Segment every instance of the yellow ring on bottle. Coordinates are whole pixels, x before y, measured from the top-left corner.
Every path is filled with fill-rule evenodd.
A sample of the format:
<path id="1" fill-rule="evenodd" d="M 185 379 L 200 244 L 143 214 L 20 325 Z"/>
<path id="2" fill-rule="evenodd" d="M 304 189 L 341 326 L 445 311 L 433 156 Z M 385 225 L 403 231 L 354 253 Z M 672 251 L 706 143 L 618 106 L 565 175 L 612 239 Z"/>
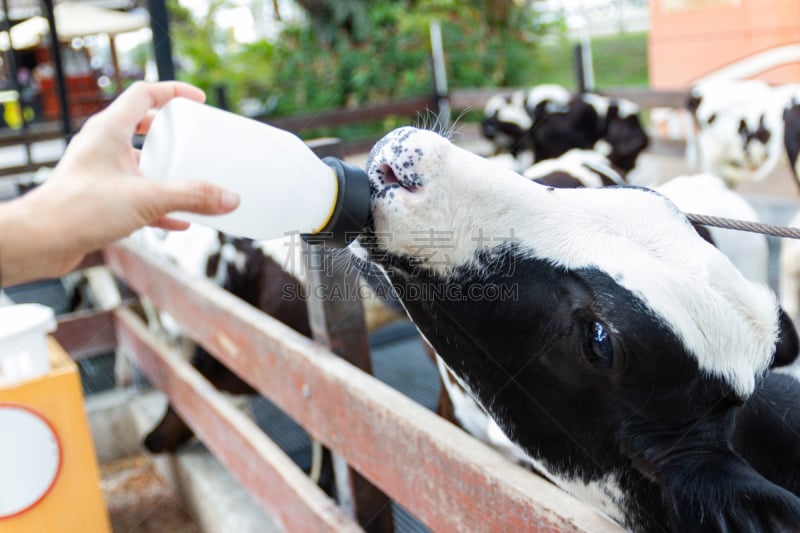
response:
<path id="1" fill-rule="evenodd" d="M 330 209 L 323 223 L 316 229 L 311 232 L 311 234 L 316 234 L 322 231 L 328 224 L 331 220 L 334 214 L 338 200 L 339 189 L 338 176 L 334 168 L 330 168 L 334 179 L 335 191 L 334 200 L 331 205 Z"/>

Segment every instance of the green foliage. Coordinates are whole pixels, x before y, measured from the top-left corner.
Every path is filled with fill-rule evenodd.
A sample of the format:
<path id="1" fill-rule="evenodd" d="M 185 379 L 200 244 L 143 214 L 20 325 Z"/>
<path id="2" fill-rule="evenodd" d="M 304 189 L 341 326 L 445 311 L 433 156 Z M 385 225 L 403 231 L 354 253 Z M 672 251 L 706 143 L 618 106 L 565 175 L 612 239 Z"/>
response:
<path id="1" fill-rule="evenodd" d="M 565 39 L 551 37 L 563 34 L 563 21 L 546 22 L 522 2 L 494 2 L 487 0 L 371 0 L 314 2 L 320 11 L 310 13 L 310 20 L 285 26 L 276 40 L 244 45 L 235 42 L 232 35 L 217 28 L 213 15 L 230 0 L 212 0 L 207 15 L 197 21 L 174 0 L 169 1 L 173 19 L 173 37 L 180 78 L 202 87 L 211 94 L 216 86 L 223 83 L 237 112 L 242 101 L 257 102 L 258 114 L 285 115 L 307 113 L 433 94 L 433 79 L 430 62 L 429 21 L 439 19 L 442 29 L 450 88 L 523 86 L 549 82 L 574 87 L 572 45 Z M 647 83 L 645 35 L 627 35 L 594 40 L 594 58 L 598 87 Z M 394 126 L 397 119 L 388 119 L 380 123 L 352 129 L 343 136 L 354 137 Z M 342 131 L 317 131 L 313 134 L 343 135 Z"/>
<path id="2" fill-rule="evenodd" d="M 434 18 L 441 21 L 448 63 L 449 85 L 455 87 L 473 87 L 491 85 L 512 85 L 521 81 L 521 74 L 529 68 L 539 34 L 545 29 L 535 23 L 532 12 L 523 10 L 512 3 L 513 15 L 504 31 L 496 31 L 483 22 L 484 15 L 480 9 L 469 3 L 439 0 L 417 3 L 415 9 L 409 10 L 405 2 L 373 2 L 368 11 L 370 30 L 361 41 L 348 38 L 344 32 L 335 39 L 314 35 L 314 27 L 300 26 L 285 30 L 276 48 L 276 62 L 282 66 L 276 70 L 274 90 L 279 102 L 276 113 L 312 112 L 324 108 L 362 105 L 366 103 L 429 94 L 433 91 L 430 61 L 429 24 Z"/>
<path id="3" fill-rule="evenodd" d="M 598 87 L 640 86 L 645 87 L 649 85 L 647 46 L 648 46 L 648 35 L 644 33 L 630 33 L 596 38 L 593 41 L 593 60 Z"/>
<path id="4" fill-rule="evenodd" d="M 274 43 L 263 41 L 250 44 L 240 44 L 235 41 L 231 32 L 220 29 L 213 19 L 219 11 L 230 6 L 229 0 L 211 0 L 207 13 L 197 21 L 188 10 L 180 5 L 177 0 L 168 0 L 168 5 L 171 15 L 171 31 L 178 78 L 202 88 L 211 97 L 216 87 L 222 85 L 227 89 L 229 102 L 239 102 L 254 95 L 265 93 L 272 81 L 273 69 Z"/>

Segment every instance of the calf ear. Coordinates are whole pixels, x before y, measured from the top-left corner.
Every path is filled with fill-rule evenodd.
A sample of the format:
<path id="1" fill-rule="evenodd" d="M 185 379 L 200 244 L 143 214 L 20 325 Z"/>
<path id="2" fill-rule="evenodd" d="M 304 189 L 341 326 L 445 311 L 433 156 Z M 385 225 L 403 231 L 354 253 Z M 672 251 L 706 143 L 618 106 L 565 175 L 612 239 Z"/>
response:
<path id="1" fill-rule="evenodd" d="M 800 350 L 800 340 L 793 322 L 783 310 L 779 308 L 779 334 L 771 367 L 787 366 L 795 361 Z"/>
<path id="2" fill-rule="evenodd" d="M 796 532 L 800 521 L 800 499 L 792 493 L 766 480 L 732 450 L 712 457 L 708 456 L 698 460 L 690 460 L 680 466 L 679 475 L 671 478 L 672 482 L 664 490 L 671 530 L 689 533 L 700 532 Z"/>

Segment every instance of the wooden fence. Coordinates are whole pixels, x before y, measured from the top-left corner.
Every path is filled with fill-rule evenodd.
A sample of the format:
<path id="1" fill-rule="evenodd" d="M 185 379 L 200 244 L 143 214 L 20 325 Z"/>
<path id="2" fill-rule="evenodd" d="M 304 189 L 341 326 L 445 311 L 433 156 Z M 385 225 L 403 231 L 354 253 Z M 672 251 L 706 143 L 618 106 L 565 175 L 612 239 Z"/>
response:
<path id="1" fill-rule="evenodd" d="M 81 266 L 95 265 L 103 261 L 124 284 L 176 318 L 193 338 L 349 465 L 350 472 L 360 477 L 361 490 L 351 476 L 352 493 L 344 506 L 330 500 L 257 425 L 150 331 L 139 316 L 125 306 L 109 311 L 85 313 L 61 318 L 55 337 L 74 357 L 81 358 L 119 348 L 132 357 L 151 383 L 163 392 L 211 452 L 226 466 L 270 517 L 287 531 L 393 531 L 389 499 L 399 502 L 433 531 L 485 531 L 620 532 L 609 520 L 536 475 L 528 472 L 346 360 L 354 355 L 368 359 L 369 351 L 363 325 L 363 310 L 359 301 L 329 302 L 311 299 L 308 305 L 317 341 L 310 340 L 204 279 L 192 277 L 129 243 L 111 246 Z M 323 277 L 315 282 L 329 284 L 353 281 Z"/>
<path id="2" fill-rule="evenodd" d="M 203 279 L 192 278 L 124 243 L 104 251 L 108 266 L 126 284 L 180 321 L 190 336 L 334 452 L 387 497 L 400 503 L 434 531 L 620 531 L 608 520 L 539 477 L 515 465 L 455 427 L 330 351 L 326 346 L 301 335 Z M 338 506 L 316 487 L 264 433 L 186 363 L 164 346 L 130 310 L 122 309 L 112 312 L 118 345 L 133 356 L 150 381 L 167 395 L 177 411 L 270 516 L 289 531 L 391 531 L 391 522 L 376 527 L 373 515 Z M 331 328 L 331 321 L 319 320 L 318 302 L 308 307 L 330 337 L 343 334 L 342 327 Z M 359 315 L 360 302 L 349 302 Z M 345 320 L 344 332 L 354 326 Z"/>

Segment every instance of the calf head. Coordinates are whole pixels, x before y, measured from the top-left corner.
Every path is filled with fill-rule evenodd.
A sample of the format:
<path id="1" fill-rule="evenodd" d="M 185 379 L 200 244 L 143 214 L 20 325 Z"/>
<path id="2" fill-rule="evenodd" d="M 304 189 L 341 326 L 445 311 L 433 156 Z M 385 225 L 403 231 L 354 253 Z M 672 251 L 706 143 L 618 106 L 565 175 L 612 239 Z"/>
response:
<path id="1" fill-rule="evenodd" d="M 372 191 L 372 222 L 358 240 L 361 248 L 383 269 L 419 330 L 508 436 L 562 486 L 598 487 L 605 495 L 605 511 L 633 530 L 651 530 L 670 522 L 678 530 L 733 529 L 782 524 L 800 517 L 800 500 L 765 480 L 731 449 L 730 436 L 735 408 L 750 396 L 772 360 L 779 329 L 777 305 L 771 292 L 748 282 L 719 251 L 699 237 L 682 213 L 656 192 L 633 188 L 559 190 L 539 185 L 457 147 L 432 132 L 403 127 L 385 136 L 371 152 L 368 167 Z"/>
<path id="2" fill-rule="evenodd" d="M 754 117 L 740 117 L 737 132 L 739 138 L 739 142 L 736 146 L 737 150 L 734 153 L 733 164 L 744 167 L 748 170 L 754 171 L 760 168 L 766 161 L 769 156 L 769 144 L 772 138 L 772 134 L 771 130 L 766 123 L 766 118 L 764 113 L 759 113 Z"/>
<path id="3" fill-rule="evenodd" d="M 592 149 L 602 135 L 605 109 L 598 109 L 585 101 L 583 95 L 573 95 L 565 106 L 554 112 L 543 113 L 537 117 L 536 123 L 531 131 L 531 140 L 536 162 L 548 159 L 557 158 L 572 149 Z"/>
<path id="4" fill-rule="evenodd" d="M 528 132 L 533 124 L 524 106 L 524 95 L 520 92 L 494 95 L 488 100 L 484 110 L 484 118 L 482 124 L 483 135 L 494 144 L 496 153 L 507 151 L 515 157 L 526 149 Z"/>
<path id="5" fill-rule="evenodd" d="M 783 111 L 784 131 L 784 146 L 790 163 L 790 167 L 796 179 L 796 183 L 800 186 L 800 96 L 794 96 L 790 101 Z"/>
<path id="6" fill-rule="evenodd" d="M 629 173 L 635 166 L 638 156 L 649 144 L 649 138 L 639 119 L 637 107 L 631 103 L 623 100 L 612 100 L 608 110 L 606 121 L 606 130 L 603 138 L 612 148 L 608 156 L 610 161 L 617 167 Z"/>

